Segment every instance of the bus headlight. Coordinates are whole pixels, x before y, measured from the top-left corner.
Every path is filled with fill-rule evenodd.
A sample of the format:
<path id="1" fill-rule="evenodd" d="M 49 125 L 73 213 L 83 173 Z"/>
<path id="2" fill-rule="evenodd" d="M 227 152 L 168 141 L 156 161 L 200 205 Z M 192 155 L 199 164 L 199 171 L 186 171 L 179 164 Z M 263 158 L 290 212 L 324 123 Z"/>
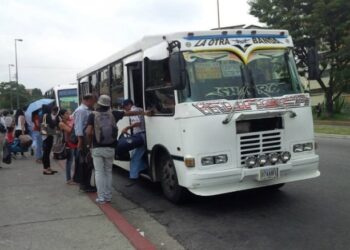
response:
<path id="1" fill-rule="evenodd" d="M 303 145 L 303 150 L 306 151 L 312 151 L 313 149 L 313 143 L 306 143 L 304 144 Z"/>
<path id="2" fill-rule="evenodd" d="M 280 157 L 282 162 L 284 163 L 288 162 L 291 158 L 291 154 L 287 151 L 281 153 L 281 157 Z"/>
<path id="3" fill-rule="evenodd" d="M 261 166 L 265 165 L 268 159 L 266 155 L 259 155 L 257 161 L 260 166 Z"/>
<path id="4" fill-rule="evenodd" d="M 279 159 L 279 154 L 277 153 L 271 153 L 269 156 L 270 163 L 273 165 L 277 163 Z"/>
<path id="5" fill-rule="evenodd" d="M 245 162 L 247 167 L 249 168 L 253 168 L 256 164 L 257 162 L 257 158 L 254 156 L 249 156 L 247 157 Z"/>
<path id="6" fill-rule="evenodd" d="M 203 166 L 212 165 L 214 164 L 214 157 L 212 156 L 209 156 L 201 158 L 201 162 Z"/>
<path id="7" fill-rule="evenodd" d="M 225 154 L 221 154 L 223 155 L 210 156 L 202 157 L 201 160 L 202 165 L 204 166 L 218 164 L 223 164 L 227 162 L 228 160 L 228 156 Z"/>
<path id="8" fill-rule="evenodd" d="M 222 164 L 227 162 L 228 160 L 228 158 L 226 154 L 224 154 L 215 156 L 214 157 L 215 164 Z"/>
<path id="9" fill-rule="evenodd" d="M 295 144 L 293 147 L 293 152 L 296 153 L 303 152 L 303 144 Z"/>
<path id="10" fill-rule="evenodd" d="M 297 144 L 293 145 L 293 152 L 296 153 L 307 151 L 312 151 L 314 147 L 313 148 L 313 143 L 311 142 L 307 142 L 309 143 Z"/>

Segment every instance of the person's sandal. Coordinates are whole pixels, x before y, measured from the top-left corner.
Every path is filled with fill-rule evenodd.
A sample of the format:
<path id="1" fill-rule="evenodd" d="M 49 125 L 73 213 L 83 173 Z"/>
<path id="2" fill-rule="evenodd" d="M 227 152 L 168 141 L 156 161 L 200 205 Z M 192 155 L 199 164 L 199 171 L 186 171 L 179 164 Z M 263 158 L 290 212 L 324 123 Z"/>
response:
<path id="1" fill-rule="evenodd" d="M 54 175 L 54 173 L 52 172 L 45 172 L 44 170 L 43 175 Z"/>

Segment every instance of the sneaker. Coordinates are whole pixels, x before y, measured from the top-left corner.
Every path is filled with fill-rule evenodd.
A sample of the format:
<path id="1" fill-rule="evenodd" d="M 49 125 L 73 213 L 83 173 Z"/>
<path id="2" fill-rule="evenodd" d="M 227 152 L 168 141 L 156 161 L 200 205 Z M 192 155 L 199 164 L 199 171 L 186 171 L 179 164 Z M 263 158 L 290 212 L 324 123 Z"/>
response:
<path id="1" fill-rule="evenodd" d="M 108 203 L 111 203 L 112 199 L 113 198 L 104 198 L 104 201 Z"/>
<path id="2" fill-rule="evenodd" d="M 100 198 L 96 198 L 96 200 L 95 200 L 97 204 L 104 204 L 107 202 L 105 200 Z"/>

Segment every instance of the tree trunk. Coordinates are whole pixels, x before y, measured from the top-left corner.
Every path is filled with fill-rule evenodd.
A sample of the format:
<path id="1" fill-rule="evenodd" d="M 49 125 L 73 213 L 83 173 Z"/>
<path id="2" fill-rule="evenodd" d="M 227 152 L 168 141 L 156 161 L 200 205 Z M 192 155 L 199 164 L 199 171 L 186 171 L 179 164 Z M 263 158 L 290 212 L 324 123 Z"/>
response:
<path id="1" fill-rule="evenodd" d="M 334 111 L 333 98 L 333 90 L 330 86 L 325 93 L 326 101 L 326 116 L 328 117 L 332 117 Z"/>

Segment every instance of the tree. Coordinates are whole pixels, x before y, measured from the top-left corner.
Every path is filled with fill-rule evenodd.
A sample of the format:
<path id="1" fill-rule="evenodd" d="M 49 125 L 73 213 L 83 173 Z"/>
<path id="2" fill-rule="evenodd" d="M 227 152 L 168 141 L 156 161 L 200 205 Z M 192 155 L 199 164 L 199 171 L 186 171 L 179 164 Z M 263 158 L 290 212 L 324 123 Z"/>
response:
<path id="1" fill-rule="evenodd" d="M 37 88 L 35 88 L 32 90 L 31 97 L 31 101 L 33 101 L 43 98 L 43 95 L 41 90 Z"/>
<path id="2" fill-rule="evenodd" d="M 266 23 L 268 27 L 279 29 L 288 29 L 293 38 L 295 46 L 295 51 L 299 60 L 297 64 L 299 68 L 311 67 L 310 52 L 314 47 L 319 53 L 318 59 L 313 62 L 318 62 L 314 77 L 318 82 L 325 93 L 326 101 L 326 110 L 329 116 L 333 115 L 334 109 L 334 101 L 338 99 L 345 90 L 349 89 L 350 75 L 350 0 L 315 0 L 311 1 L 303 0 L 250 0 L 249 3 L 251 7 L 250 13 L 258 18 L 260 22 Z M 329 70 L 329 78 L 327 85 L 322 78 L 327 73 Z"/>
<path id="3" fill-rule="evenodd" d="M 1 82 L 0 85 L 0 109 L 15 109 L 17 108 L 16 99 L 18 94 L 19 100 L 19 107 L 22 108 L 27 105 L 33 100 L 32 97 L 27 91 L 24 85 L 20 84 L 18 86 L 18 90 L 16 82 Z M 40 95 L 40 97 L 36 99 L 38 99 L 42 98 Z M 36 94 L 38 94 L 38 91 L 36 91 Z"/>

